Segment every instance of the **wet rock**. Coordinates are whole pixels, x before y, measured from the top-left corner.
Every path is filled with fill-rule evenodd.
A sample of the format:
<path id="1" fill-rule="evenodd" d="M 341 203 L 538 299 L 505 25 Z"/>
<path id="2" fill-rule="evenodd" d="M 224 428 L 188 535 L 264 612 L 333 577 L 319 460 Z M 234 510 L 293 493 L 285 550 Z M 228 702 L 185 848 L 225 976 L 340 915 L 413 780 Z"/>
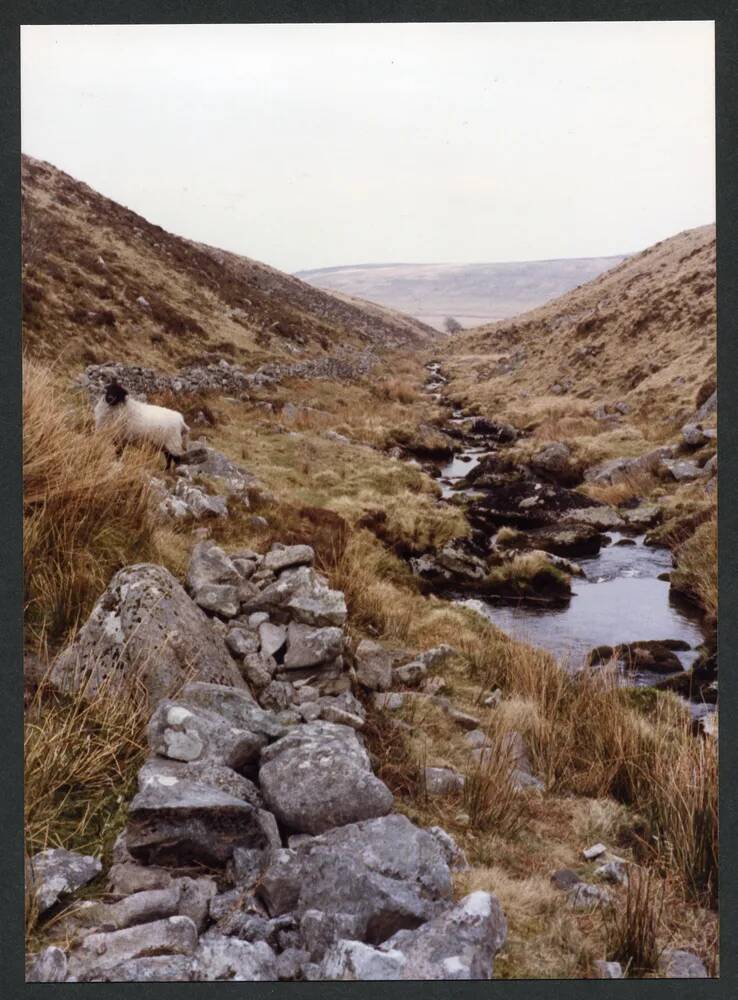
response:
<path id="1" fill-rule="evenodd" d="M 393 655 L 377 642 L 364 639 L 358 645 L 356 651 L 356 672 L 359 683 L 369 691 L 386 691 L 392 686 Z"/>
<path id="2" fill-rule="evenodd" d="M 353 937 L 376 945 L 402 928 L 413 928 L 438 913 L 440 900 L 449 900 L 452 890 L 451 874 L 442 848 L 431 834 L 415 826 L 404 815 L 392 815 L 340 827 L 313 838 L 294 849 L 281 851 L 262 878 L 259 891 L 271 914 L 295 912 L 302 917 L 309 910 L 317 910 L 330 914 L 344 914 L 354 918 Z"/>
<path id="3" fill-rule="evenodd" d="M 205 613 L 194 604 L 181 586 L 164 567 L 148 564 L 140 564 L 124 568 L 116 573 L 71 646 L 56 658 L 51 673 L 52 683 L 64 690 L 76 690 L 85 686 L 91 696 L 104 684 L 128 687 L 140 679 L 154 703 L 177 687 L 193 674 L 203 680 L 244 688 L 245 684 L 222 638 L 217 635 Z"/>
<path id="4" fill-rule="evenodd" d="M 342 653 L 344 641 L 343 630 L 337 627 L 316 628 L 296 622 L 291 622 L 287 630 L 287 650 L 283 663 L 283 669 L 289 669 L 309 667 L 333 660 Z"/>
<path id="5" fill-rule="evenodd" d="M 570 448 L 562 442 L 553 442 L 534 454 L 530 462 L 531 468 L 543 478 L 564 486 L 572 486 L 582 481 L 581 471 L 575 462 Z"/>
<path id="6" fill-rule="evenodd" d="M 658 969 L 665 978 L 708 978 L 707 971 L 704 964 L 698 956 L 689 951 L 681 949 L 666 949 L 659 958 Z"/>
<path id="7" fill-rule="evenodd" d="M 552 526 L 536 529 L 528 533 L 522 533 L 517 537 L 504 543 L 506 548 L 525 549 L 538 549 L 560 556 L 593 556 L 598 554 L 603 543 L 603 534 L 598 528 L 585 524 L 580 525 Z"/>
<path id="8" fill-rule="evenodd" d="M 652 672 L 665 673 L 681 672 L 683 668 L 679 659 L 673 649 L 682 650 L 689 648 L 688 644 L 678 640 L 672 641 L 660 641 L 648 640 L 619 645 L 614 648 L 614 654 L 628 670 L 647 670 Z"/>
<path id="9" fill-rule="evenodd" d="M 25 981 L 44 983 L 65 981 L 67 974 L 67 958 L 65 952 L 60 947 L 52 946 L 44 949 L 36 955 L 30 956 L 26 964 Z"/>
<path id="10" fill-rule="evenodd" d="M 138 925 L 118 931 L 93 933 L 85 937 L 69 956 L 69 973 L 81 981 L 90 981 L 95 975 L 135 959 L 158 955 L 192 955 L 197 947 L 197 929 L 189 918 L 182 916 L 173 916 L 166 919 Z"/>
<path id="11" fill-rule="evenodd" d="M 132 856 L 144 863 L 176 867 L 198 862 L 216 867 L 224 865 L 230 858 L 235 847 L 264 849 L 269 842 L 262 823 L 261 812 L 249 803 L 211 787 L 170 777 L 171 784 L 149 784 L 135 796 L 130 806 L 127 828 L 127 846 Z"/>
<path id="12" fill-rule="evenodd" d="M 184 704 L 165 699 L 159 703 L 147 727 L 147 736 L 149 745 L 155 754 L 179 761 L 208 761 L 237 770 L 257 759 L 261 749 L 267 742 L 266 735 L 230 725 L 226 718 L 207 709 L 190 707 Z"/>
<path id="13" fill-rule="evenodd" d="M 518 437 L 518 432 L 512 425 L 503 421 L 491 419 L 484 417 L 475 417 L 471 423 L 471 431 L 474 435 L 483 436 L 492 440 L 498 443 L 513 443 Z"/>
<path id="14" fill-rule="evenodd" d="M 101 862 L 97 857 L 77 853 L 60 848 L 50 848 L 36 854 L 29 860 L 29 876 L 38 910 L 42 914 L 56 903 L 60 897 L 73 893 L 97 877 L 103 868 Z"/>
<path id="15" fill-rule="evenodd" d="M 278 820 L 294 831 L 317 834 L 336 826 L 386 814 L 392 808 L 392 796 L 388 788 L 373 774 L 368 756 L 359 742 L 353 729 L 328 722 L 319 721 L 296 727 L 283 738 L 265 749 L 262 753 L 259 781 L 265 801 Z"/>
<path id="16" fill-rule="evenodd" d="M 578 524 L 587 524 L 601 531 L 618 530 L 625 526 L 625 522 L 614 508 L 603 506 L 580 508 L 567 511 L 566 520 Z"/>
<path id="17" fill-rule="evenodd" d="M 425 767 L 423 771 L 424 783 L 426 793 L 431 796 L 445 796 L 462 790 L 464 785 L 464 776 L 450 768 Z"/>

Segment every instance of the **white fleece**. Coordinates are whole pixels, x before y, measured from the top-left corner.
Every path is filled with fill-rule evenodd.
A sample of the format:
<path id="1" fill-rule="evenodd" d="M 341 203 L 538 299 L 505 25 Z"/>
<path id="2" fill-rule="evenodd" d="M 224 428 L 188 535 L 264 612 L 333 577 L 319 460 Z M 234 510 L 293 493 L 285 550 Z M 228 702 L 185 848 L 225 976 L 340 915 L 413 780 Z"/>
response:
<path id="1" fill-rule="evenodd" d="M 103 395 L 96 405 L 94 412 L 96 429 L 108 426 L 114 427 L 124 439 L 131 441 L 145 440 L 167 451 L 172 455 L 178 457 L 186 452 L 188 428 L 181 413 L 167 408 L 134 400 L 129 396 L 124 402 L 114 406 L 109 406 Z"/>

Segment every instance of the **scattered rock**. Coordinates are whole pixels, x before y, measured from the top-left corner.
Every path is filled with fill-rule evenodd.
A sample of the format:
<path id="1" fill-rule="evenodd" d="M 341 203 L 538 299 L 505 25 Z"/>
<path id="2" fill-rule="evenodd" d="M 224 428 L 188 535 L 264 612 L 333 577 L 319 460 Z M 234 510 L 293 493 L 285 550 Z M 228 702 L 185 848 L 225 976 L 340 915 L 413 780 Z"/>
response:
<path id="1" fill-rule="evenodd" d="M 423 772 L 425 789 L 427 794 L 433 796 L 445 796 L 462 790 L 464 785 L 464 776 L 450 768 L 425 767 Z"/>
<path id="2" fill-rule="evenodd" d="M 567 901 L 569 906 L 573 909 L 579 911 L 593 909 L 600 906 L 608 906 L 612 904 L 612 897 L 608 891 L 585 882 L 580 882 L 569 890 L 567 894 Z"/>
<path id="3" fill-rule="evenodd" d="M 551 875 L 551 881 L 555 888 L 562 890 L 568 890 L 582 882 L 581 878 L 573 870 L 564 868 L 556 871 Z"/>
<path id="4" fill-rule="evenodd" d="M 314 550 L 308 545 L 297 545 L 287 546 L 276 543 L 264 557 L 263 565 L 265 569 L 277 573 L 284 569 L 289 567 L 305 565 L 310 566 L 314 561 Z"/>
<path id="5" fill-rule="evenodd" d="M 661 955 L 658 962 L 658 969 L 665 978 L 709 978 L 704 964 L 700 958 L 692 952 L 681 949 L 666 949 Z"/>
<path id="6" fill-rule="evenodd" d="M 111 932 L 94 933 L 85 937 L 69 956 L 69 973 L 81 981 L 89 981 L 98 973 L 113 969 L 122 963 L 154 955 L 192 955 L 197 947 L 198 936 L 196 925 L 186 916 L 173 916 L 166 919 Z"/>
<path id="7" fill-rule="evenodd" d="M 360 642 L 356 649 L 356 672 L 358 681 L 362 686 L 371 691 L 387 691 L 391 686 L 392 681 L 393 655 L 377 642 L 365 639 Z"/>
<path id="8" fill-rule="evenodd" d="M 50 946 L 33 956 L 27 961 L 25 975 L 25 982 L 37 982 L 44 983 L 65 981 L 68 969 L 66 953 L 60 948 L 55 946 Z"/>
<path id="9" fill-rule="evenodd" d="M 593 860 L 601 856 L 607 852 L 607 848 L 603 843 L 598 843 L 588 848 L 583 850 L 583 857 L 587 860 Z"/>
<path id="10" fill-rule="evenodd" d="M 595 971 L 597 974 L 597 978 L 604 979 L 620 979 L 624 978 L 621 964 L 617 962 L 610 962 L 602 960 L 596 960 L 594 964 Z"/>

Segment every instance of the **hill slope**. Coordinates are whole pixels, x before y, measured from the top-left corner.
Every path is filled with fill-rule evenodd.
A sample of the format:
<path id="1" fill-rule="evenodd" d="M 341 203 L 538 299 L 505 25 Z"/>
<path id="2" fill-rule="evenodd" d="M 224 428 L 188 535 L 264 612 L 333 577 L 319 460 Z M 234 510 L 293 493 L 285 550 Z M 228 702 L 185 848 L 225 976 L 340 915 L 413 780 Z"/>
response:
<path id="1" fill-rule="evenodd" d="M 63 351 L 63 364 L 102 360 L 110 356 L 143 364 L 179 364 L 209 351 L 225 353 L 247 363 L 299 354 L 312 355 L 344 349 L 395 346 L 432 339 L 435 332 L 410 318 L 341 300 L 259 262 L 174 236 L 50 165 L 24 156 L 22 166 L 24 253 L 24 344 L 36 356 L 55 357 Z"/>
<path id="2" fill-rule="evenodd" d="M 507 318 L 546 302 L 593 278 L 624 260 L 623 256 L 515 262 L 466 264 L 382 264 L 339 267 L 297 272 L 297 276 L 319 288 L 371 300 L 406 313 L 442 331 L 445 317 L 452 316 L 464 327 Z"/>
<path id="3" fill-rule="evenodd" d="M 691 411 L 698 386 L 714 378 L 716 360 L 715 225 L 708 225 L 680 233 L 649 248 L 583 286 L 539 308 L 511 319 L 464 332 L 451 345 L 458 374 L 474 385 L 472 395 L 509 400 L 528 396 L 569 395 L 583 399 L 629 398 L 637 404 L 657 403 L 675 419 Z"/>

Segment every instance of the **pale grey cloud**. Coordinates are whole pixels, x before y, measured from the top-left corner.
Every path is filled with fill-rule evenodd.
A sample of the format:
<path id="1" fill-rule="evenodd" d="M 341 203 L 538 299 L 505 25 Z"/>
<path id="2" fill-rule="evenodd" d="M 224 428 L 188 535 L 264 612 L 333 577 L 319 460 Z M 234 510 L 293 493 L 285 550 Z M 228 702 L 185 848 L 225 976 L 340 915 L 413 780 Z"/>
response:
<path id="1" fill-rule="evenodd" d="M 370 261 L 485 261 L 610 254 L 639 249 L 676 231 L 714 220 L 714 79 L 712 22 L 343 25 L 34 26 L 22 28 L 22 146 L 26 153 L 48 160 L 171 231 L 260 259 L 286 270 Z"/>

